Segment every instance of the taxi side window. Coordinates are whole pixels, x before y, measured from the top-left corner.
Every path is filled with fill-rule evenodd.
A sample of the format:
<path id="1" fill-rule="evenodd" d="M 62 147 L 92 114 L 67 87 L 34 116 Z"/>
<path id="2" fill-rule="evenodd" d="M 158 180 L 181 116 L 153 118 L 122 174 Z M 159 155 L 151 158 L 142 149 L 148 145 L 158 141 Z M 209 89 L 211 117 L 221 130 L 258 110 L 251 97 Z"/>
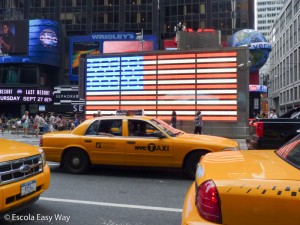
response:
<path id="1" fill-rule="evenodd" d="M 99 131 L 98 132 L 99 128 L 99 122 L 98 120 L 94 122 L 93 122 L 88 129 L 86 133 L 86 135 L 98 135 Z"/>
<path id="2" fill-rule="evenodd" d="M 129 136 L 133 136 L 148 137 L 156 137 L 155 132 L 159 131 L 152 125 L 147 122 L 138 120 L 129 120 L 128 122 L 128 126 Z"/>
<path id="3" fill-rule="evenodd" d="M 115 120 L 101 120 L 99 128 L 99 133 L 106 133 L 111 134 L 115 136 L 121 136 L 122 134 L 122 120 L 117 120 L 113 119 Z"/>

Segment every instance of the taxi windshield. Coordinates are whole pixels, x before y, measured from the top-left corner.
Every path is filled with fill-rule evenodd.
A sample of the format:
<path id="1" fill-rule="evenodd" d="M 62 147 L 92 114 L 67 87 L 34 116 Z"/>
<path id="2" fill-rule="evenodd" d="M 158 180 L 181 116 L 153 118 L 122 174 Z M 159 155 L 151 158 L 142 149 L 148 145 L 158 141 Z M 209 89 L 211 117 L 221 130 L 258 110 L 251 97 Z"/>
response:
<path id="1" fill-rule="evenodd" d="M 300 137 L 298 134 L 296 137 L 292 139 L 276 151 L 277 155 L 281 157 L 282 159 L 299 169 L 300 169 Z"/>
<path id="2" fill-rule="evenodd" d="M 174 128 L 162 120 L 161 120 L 157 118 L 153 118 L 155 119 L 151 119 L 151 122 L 157 126 L 163 131 L 167 133 L 169 136 L 173 137 L 183 134 L 184 132 L 175 128 Z"/>

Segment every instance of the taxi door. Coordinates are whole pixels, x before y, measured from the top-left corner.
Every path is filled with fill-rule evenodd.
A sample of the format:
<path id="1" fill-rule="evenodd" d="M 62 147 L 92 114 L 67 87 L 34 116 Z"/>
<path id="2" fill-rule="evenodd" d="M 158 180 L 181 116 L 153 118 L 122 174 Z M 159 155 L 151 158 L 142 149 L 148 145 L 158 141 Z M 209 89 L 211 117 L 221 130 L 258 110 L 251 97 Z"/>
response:
<path id="1" fill-rule="evenodd" d="M 121 165 L 125 165 L 125 147 L 126 141 L 122 135 L 122 119 L 102 119 L 96 121 L 88 128 L 84 138 L 84 140 L 86 147 L 90 153 L 91 159 L 92 164 Z"/>
<path id="2" fill-rule="evenodd" d="M 127 124 L 128 132 L 126 140 L 126 162 L 128 165 L 139 166 L 172 166 L 174 159 L 173 140 L 168 137 L 162 137 L 162 132 L 157 128 L 147 121 L 136 119 L 128 119 Z"/>

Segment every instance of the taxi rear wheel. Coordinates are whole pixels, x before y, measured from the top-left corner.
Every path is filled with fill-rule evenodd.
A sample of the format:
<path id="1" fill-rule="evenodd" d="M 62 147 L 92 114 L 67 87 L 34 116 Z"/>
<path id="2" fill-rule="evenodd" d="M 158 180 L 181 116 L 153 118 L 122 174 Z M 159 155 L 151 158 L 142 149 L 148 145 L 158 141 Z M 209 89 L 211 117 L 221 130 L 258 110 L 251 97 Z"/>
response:
<path id="1" fill-rule="evenodd" d="M 185 160 L 184 165 L 184 171 L 186 175 L 189 179 L 195 179 L 195 175 L 197 168 L 197 166 L 201 157 L 207 153 L 207 151 L 201 151 L 192 153 L 190 155 L 189 154 Z"/>
<path id="2" fill-rule="evenodd" d="M 85 172 L 89 169 L 90 165 L 89 158 L 87 154 L 83 151 L 79 149 L 71 149 L 67 151 L 64 157 L 64 169 L 69 172 L 72 173 L 77 174 L 81 174 Z"/>

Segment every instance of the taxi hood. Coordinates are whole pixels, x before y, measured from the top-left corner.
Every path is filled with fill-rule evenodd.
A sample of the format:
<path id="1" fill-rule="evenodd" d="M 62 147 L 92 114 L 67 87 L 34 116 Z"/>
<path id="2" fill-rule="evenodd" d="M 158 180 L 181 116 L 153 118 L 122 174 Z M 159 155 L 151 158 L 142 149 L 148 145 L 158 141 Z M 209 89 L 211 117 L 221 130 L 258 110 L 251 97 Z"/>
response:
<path id="1" fill-rule="evenodd" d="M 228 147 L 237 148 L 234 150 L 239 150 L 239 143 L 236 141 L 232 139 L 221 137 L 208 135 L 204 135 L 192 134 L 185 133 L 176 137 L 178 140 L 189 141 L 193 142 L 194 141 L 202 143 L 208 145 L 221 146 L 221 148 L 224 147 Z"/>
<path id="2" fill-rule="evenodd" d="M 9 161 L 32 156 L 39 154 L 37 147 L 30 145 L 14 141 L 4 139 L 0 139 L 1 147 L 0 146 L 1 151 L 0 158 L 0 163 L 3 162 Z"/>

